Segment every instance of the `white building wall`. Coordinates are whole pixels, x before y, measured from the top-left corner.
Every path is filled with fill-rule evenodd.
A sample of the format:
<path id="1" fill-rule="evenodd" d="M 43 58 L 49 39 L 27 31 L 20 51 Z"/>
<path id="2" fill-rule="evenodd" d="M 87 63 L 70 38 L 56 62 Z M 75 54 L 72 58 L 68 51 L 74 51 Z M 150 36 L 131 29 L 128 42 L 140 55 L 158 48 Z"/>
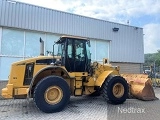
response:
<path id="1" fill-rule="evenodd" d="M 110 60 L 114 62 L 122 62 L 143 63 L 144 61 L 143 38 L 143 30 L 144 29 L 131 26 L 124 25 L 120 24 L 92 18 L 82 16 L 68 13 L 60 11 L 49 9 L 32 5 L 18 2 L 12 3 L 5 0 L 1 0 L 0 3 L 0 26 L 19 28 L 29 30 L 39 31 L 60 34 L 72 35 L 77 36 L 88 37 L 92 39 L 104 40 L 108 40 L 111 41 L 110 44 Z M 119 28 L 119 31 L 115 32 L 112 30 L 114 27 Z"/>
<path id="2" fill-rule="evenodd" d="M 144 61 L 144 56 L 143 39 L 143 30 L 135 27 L 124 26 L 126 27 L 119 27 L 119 31 L 114 33 L 114 36 L 112 36 L 110 54 L 110 58 L 112 62 L 126 62 L 139 63 L 143 63 Z"/>
<path id="3" fill-rule="evenodd" d="M 134 72 L 138 70 L 140 65 L 144 62 L 143 37 L 143 29 L 137 27 L 120 24 L 106 21 L 87 17 L 73 14 L 55 10 L 45 8 L 28 4 L 17 2 L 12 3 L 5 0 L 0 0 L 0 79 L 2 80 L 8 78 L 10 66 L 12 62 L 30 57 L 37 56 L 39 55 L 39 36 L 45 41 L 45 53 L 47 50 L 52 51 L 52 46 L 54 41 L 58 39 L 62 35 L 69 35 L 86 37 L 90 38 L 91 42 L 92 61 L 97 61 L 102 62 L 102 57 L 109 58 L 112 63 L 116 63 L 116 65 L 121 65 L 122 62 L 122 71 L 127 71 Z M 115 27 L 120 29 L 116 32 L 114 32 L 113 29 Z M 131 67 L 136 69 L 132 70 L 130 69 Z"/>
<path id="4" fill-rule="evenodd" d="M 44 52 L 46 56 L 47 54 L 46 50 L 52 52 L 54 42 L 58 40 L 62 35 L 60 34 L 54 34 L 42 32 L 32 31 L 22 29 L 8 28 L 2 27 L 0 30 L 1 36 L 0 40 L 2 45 L 1 47 L 0 60 L 0 80 L 7 80 L 10 70 L 11 64 L 16 61 L 17 61 L 31 57 L 39 56 L 40 52 L 40 45 L 39 41 L 40 37 L 44 40 L 45 45 L 45 49 Z M 97 61 L 102 62 L 103 58 L 105 57 L 109 57 L 109 41 L 106 40 L 90 39 L 92 47 L 91 50 L 92 57 L 92 61 Z M 57 52 L 58 48 L 59 47 L 55 45 L 55 55 Z M 102 52 L 99 48 L 99 45 L 103 50 Z"/>

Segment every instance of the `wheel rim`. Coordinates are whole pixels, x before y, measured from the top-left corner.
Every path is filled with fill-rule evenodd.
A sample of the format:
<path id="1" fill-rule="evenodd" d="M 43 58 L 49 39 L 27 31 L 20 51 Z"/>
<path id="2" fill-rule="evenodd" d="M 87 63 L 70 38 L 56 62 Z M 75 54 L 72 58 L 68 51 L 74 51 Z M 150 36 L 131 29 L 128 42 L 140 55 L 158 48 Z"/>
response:
<path id="1" fill-rule="evenodd" d="M 45 101 L 49 104 L 56 104 L 60 102 L 63 96 L 63 93 L 61 88 L 57 86 L 52 86 L 48 88 L 47 88 L 44 95 Z"/>
<path id="2" fill-rule="evenodd" d="M 112 89 L 113 95 L 117 98 L 119 98 L 123 96 L 124 92 L 124 86 L 120 83 L 116 83 L 113 87 L 113 91 Z"/>

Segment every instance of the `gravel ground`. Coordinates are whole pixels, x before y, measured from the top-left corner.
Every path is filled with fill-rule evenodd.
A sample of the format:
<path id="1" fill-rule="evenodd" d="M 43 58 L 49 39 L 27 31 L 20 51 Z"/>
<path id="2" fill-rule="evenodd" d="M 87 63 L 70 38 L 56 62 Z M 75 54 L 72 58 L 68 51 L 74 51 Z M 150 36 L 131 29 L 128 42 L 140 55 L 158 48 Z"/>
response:
<path id="1" fill-rule="evenodd" d="M 119 105 L 115 105 L 107 104 L 105 100 L 101 97 L 94 97 L 85 96 L 81 97 L 71 97 L 70 102 L 66 108 L 63 111 L 56 113 L 47 114 L 40 111 L 36 108 L 32 99 L 29 100 L 29 104 L 25 99 L 15 99 L 17 100 L 12 99 L 8 100 L 2 99 L 0 99 L 0 120 L 25 120 L 23 119 L 30 120 L 81 120 L 159 120 L 160 118 L 160 100 L 150 101 L 142 101 L 135 99 L 129 99 L 123 104 Z M 160 99 L 160 88 L 154 88 L 157 97 Z M 3 87 L 5 84 L 4 82 Z"/>

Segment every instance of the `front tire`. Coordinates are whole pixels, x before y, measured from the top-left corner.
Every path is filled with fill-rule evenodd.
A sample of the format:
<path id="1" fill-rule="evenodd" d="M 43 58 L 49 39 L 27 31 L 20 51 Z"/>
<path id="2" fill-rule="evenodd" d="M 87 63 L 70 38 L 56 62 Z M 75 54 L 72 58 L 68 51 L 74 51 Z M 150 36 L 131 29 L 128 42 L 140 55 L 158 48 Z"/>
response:
<path id="1" fill-rule="evenodd" d="M 102 94 L 103 96 L 107 101 L 108 102 L 112 104 L 121 104 L 125 102 L 128 96 L 128 85 L 126 81 L 123 77 L 119 76 L 112 76 L 110 75 L 105 81 L 102 86 Z"/>
<path id="2" fill-rule="evenodd" d="M 36 86 L 34 92 L 34 96 L 33 94 L 34 101 L 37 107 L 37 108 L 46 113 L 49 113 L 58 112 L 64 109 L 64 107 L 68 104 L 70 97 L 70 91 L 69 87 L 67 83 L 63 78 L 56 76 L 50 76 L 43 78 Z"/>

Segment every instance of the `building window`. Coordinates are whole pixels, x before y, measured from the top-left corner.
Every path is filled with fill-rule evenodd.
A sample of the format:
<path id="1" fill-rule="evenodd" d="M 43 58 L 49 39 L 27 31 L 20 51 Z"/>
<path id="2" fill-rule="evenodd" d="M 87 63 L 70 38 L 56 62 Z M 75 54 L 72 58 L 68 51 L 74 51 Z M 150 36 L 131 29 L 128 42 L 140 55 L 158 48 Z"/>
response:
<path id="1" fill-rule="evenodd" d="M 4 55 L 20 56 L 23 56 L 24 38 L 24 33 L 21 29 L 21 32 L 20 30 L 4 29 L 3 29 L 2 33 L 1 48 L 1 54 Z"/>
<path id="2" fill-rule="evenodd" d="M 103 60 L 103 58 L 109 58 L 109 41 L 105 40 L 94 40 L 92 39 L 90 40 L 91 44 L 91 57 L 92 61 L 97 61 L 102 62 Z"/>
<path id="3" fill-rule="evenodd" d="M 38 56 L 40 55 L 40 42 L 39 41 L 41 36 L 42 40 L 45 40 L 45 34 L 43 33 L 41 33 L 28 31 L 26 32 L 25 33 L 25 57 L 29 57 Z"/>
<path id="4" fill-rule="evenodd" d="M 99 61 L 103 61 L 103 58 L 109 58 L 109 42 L 104 40 L 102 41 L 103 40 L 98 40 L 96 43 L 96 52 L 95 50 L 96 54 L 96 60 Z"/>
<path id="5" fill-rule="evenodd" d="M 60 38 L 60 35 L 46 34 L 46 38 L 45 47 L 46 48 L 45 51 L 46 49 L 45 53 L 46 51 L 53 52 L 53 45 L 54 45 L 54 51 L 54 55 L 57 55 L 58 51 L 58 46 L 56 43 L 55 46 L 54 43 Z"/>
<path id="6" fill-rule="evenodd" d="M 56 41 L 59 39 L 60 35 L 50 34 L 40 32 L 30 31 L 26 31 L 22 29 L 1 28 L 0 28 L 0 67 L 0 80 L 7 80 L 8 78 L 9 73 L 11 65 L 13 62 L 17 61 L 31 57 L 39 56 L 40 54 L 40 43 L 39 41 L 40 37 L 44 40 L 45 46 L 45 54 L 47 50 L 52 52 L 53 51 L 53 47 L 54 41 Z M 58 48 L 55 44 L 55 54 L 57 54 L 57 50 Z"/>
<path id="7" fill-rule="evenodd" d="M 96 53 L 95 55 L 96 47 L 96 40 L 90 40 L 91 48 L 90 46 L 91 58 L 92 61 L 96 61 Z"/>
<path id="8" fill-rule="evenodd" d="M 10 72 L 10 68 L 12 63 L 23 59 L 21 58 L 7 57 L 0 57 L 0 72 L 1 70 L 0 75 L 0 80 L 8 80 L 9 72 Z"/>

